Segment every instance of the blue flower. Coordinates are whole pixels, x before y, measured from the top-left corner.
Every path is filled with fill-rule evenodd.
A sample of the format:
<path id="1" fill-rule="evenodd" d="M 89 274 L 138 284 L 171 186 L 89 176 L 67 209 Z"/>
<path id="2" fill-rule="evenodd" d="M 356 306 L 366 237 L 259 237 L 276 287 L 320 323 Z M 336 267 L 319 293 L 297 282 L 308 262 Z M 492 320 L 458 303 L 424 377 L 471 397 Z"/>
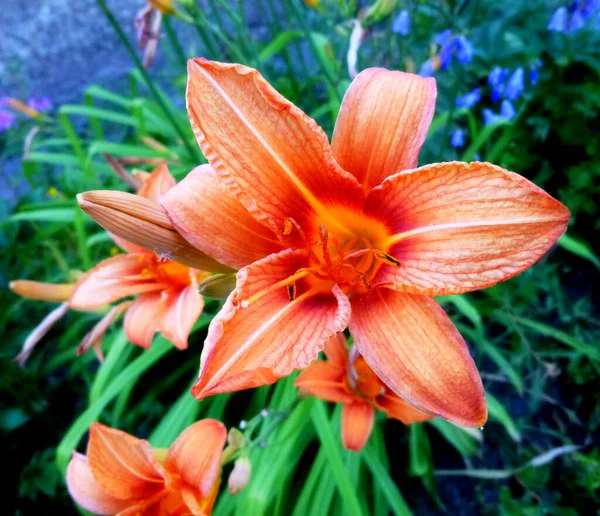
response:
<path id="1" fill-rule="evenodd" d="M 409 34 L 410 30 L 410 26 L 411 22 L 410 17 L 408 10 L 404 9 L 397 15 L 393 22 L 392 27 L 392 32 L 405 36 Z"/>
<path id="2" fill-rule="evenodd" d="M 489 73 L 487 83 L 492 87 L 491 97 L 493 102 L 498 101 L 502 96 L 505 88 L 504 83 L 509 73 L 508 69 L 497 66 Z"/>
<path id="3" fill-rule="evenodd" d="M 461 64 L 465 64 L 473 60 L 473 47 L 470 41 L 463 35 L 460 35 L 455 38 L 454 43 L 456 47 L 456 53 L 457 59 Z"/>
<path id="4" fill-rule="evenodd" d="M 568 11 L 566 7 L 563 6 L 556 9 L 553 14 L 549 23 L 547 29 L 551 31 L 562 32 L 562 33 L 567 32 L 568 26 Z"/>
<path id="5" fill-rule="evenodd" d="M 583 13 L 578 9 L 573 12 L 570 23 L 569 27 L 569 31 L 572 32 L 579 30 L 585 26 L 585 19 Z"/>
<path id="6" fill-rule="evenodd" d="M 461 128 L 457 128 L 452 133 L 450 142 L 453 147 L 458 148 L 463 147 L 465 144 L 465 136 L 464 132 Z"/>
<path id="7" fill-rule="evenodd" d="M 524 90 L 524 71 L 522 67 L 516 69 L 508 80 L 506 86 L 506 97 L 510 100 L 515 100 L 521 95 Z"/>
<path id="8" fill-rule="evenodd" d="M 479 88 L 476 88 L 463 96 L 457 98 L 455 104 L 457 108 L 465 108 L 469 109 L 473 107 L 480 101 L 481 97 L 481 93 Z"/>
<path id="9" fill-rule="evenodd" d="M 511 102 L 507 100 L 503 100 L 501 106 L 500 110 L 500 114 L 497 114 L 487 107 L 483 112 L 484 124 L 489 125 L 502 121 L 508 121 L 513 119 L 516 115 L 516 111 L 514 107 Z"/>
<path id="10" fill-rule="evenodd" d="M 421 77 L 432 77 L 434 73 L 435 69 L 434 64 L 432 57 L 423 63 L 423 64 L 419 70 L 418 73 Z"/>
<path id="11" fill-rule="evenodd" d="M 487 108 L 483 110 L 483 113 L 484 125 L 490 125 L 497 122 L 500 118 L 499 116 L 490 109 L 488 108 Z"/>
<path id="12" fill-rule="evenodd" d="M 12 114 L 7 111 L 1 110 L 0 111 L 0 133 L 5 131 L 9 128 L 15 124 L 15 120 Z"/>
<path id="13" fill-rule="evenodd" d="M 500 115 L 500 117 L 506 120 L 512 120 L 516 115 L 516 111 L 514 107 L 510 101 L 508 100 L 503 100 L 501 104 Z"/>
<path id="14" fill-rule="evenodd" d="M 531 84 L 534 85 L 538 82 L 539 74 L 538 70 L 534 67 L 530 67 L 529 75 L 529 79 Z"/>
<path id="15" fill-rule="evenodd" d="M 51 100 L 47 97 L 43 97 L 37 98 L 33 97 L 28 99 L 27 103 L 28 107 L 35 110 L 39 112 L 44 112 L 50 110 L 52 106 Z"/>
<path id="16" fill-rule="evenodd" d="M 450 43 L 452 32 L 450 29 L 447 29 L 441 33 L 437 34 L 434 38 L 434 42 L 439 45 L 442 46 L 446 45 L 446 44 Z"/>

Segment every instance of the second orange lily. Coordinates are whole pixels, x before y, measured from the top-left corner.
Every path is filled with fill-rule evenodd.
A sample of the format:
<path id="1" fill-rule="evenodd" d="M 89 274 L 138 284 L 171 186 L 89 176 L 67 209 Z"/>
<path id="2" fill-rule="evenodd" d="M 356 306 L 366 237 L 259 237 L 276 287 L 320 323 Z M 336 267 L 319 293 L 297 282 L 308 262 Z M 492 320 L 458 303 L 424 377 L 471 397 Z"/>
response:
<path id="1" fill-rule="evenodd" d="M 325 343 L 324 351 L 328 361 L 313 361 L 298 377 L 294 383 L 302 393 L 313 395 L 326 401 L 343 404 L 341 425 L 342 443 L 347 450 L 360 451 L 367 442 L 371 433 L 375 416 L 375 409 L 385 412 L 388 417 L 399 420 L 406 425 L 431 419 L 432 416 L 415 408 L 400 398 L 379 379 L 355 348 L 348 352 L 344 333 L 339 333 Z"/>

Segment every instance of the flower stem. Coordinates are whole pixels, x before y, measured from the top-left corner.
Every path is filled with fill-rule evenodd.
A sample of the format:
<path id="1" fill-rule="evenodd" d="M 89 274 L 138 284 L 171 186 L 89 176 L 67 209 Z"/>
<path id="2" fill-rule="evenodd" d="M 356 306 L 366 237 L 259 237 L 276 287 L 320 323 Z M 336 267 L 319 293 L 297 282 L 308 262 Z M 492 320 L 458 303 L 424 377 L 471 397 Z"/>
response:
<path id="1" fill-rule="evenodd" d="M 103 12 L 133 60 L 136 67 L 139 71 L 143 78 L 152 95 L 168 120 L 175 130 L 185 146 L 190 157 L 194 162 L 199 160 L 199 155 L 197 150 L 190 143 L 186 135 L 158 91 L 146 69 L 143 65 L 137 53 L 110 9 L 107 5 L 105 0 L 96 0 L 97 4 Z"/>

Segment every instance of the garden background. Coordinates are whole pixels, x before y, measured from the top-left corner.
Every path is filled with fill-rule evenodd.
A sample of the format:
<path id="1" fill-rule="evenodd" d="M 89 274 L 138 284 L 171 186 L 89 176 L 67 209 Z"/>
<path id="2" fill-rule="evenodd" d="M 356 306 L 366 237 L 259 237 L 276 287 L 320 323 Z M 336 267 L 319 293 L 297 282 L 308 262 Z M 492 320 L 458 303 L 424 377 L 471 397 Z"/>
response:
<path id="1" fill-rule="evenodd" d="M 251 483 L 239 496 L 222 493 L 214 514 L 497 514 L 582 514 L 596 509 L 600 485 L 600 453 L 597 448 L 600 420 L 600 320 L 598 310 L 598 194 L 600 190 L 600 4 L 591 0 L 440 1 L 239 0 L 182 1 L 162 17 L 156 51 L 151 64 L 148 48 L 138 48 L 134 19 L 146 3 L 141 0 L 7 0 L 0 11 L 0 247 L 0 331 L 0 423 L 6 472 L 7 514 L 76 514 L 63 482 L 63 471 L 73 449 L 84 450 L 88 425 L 96 419 L 165 447 L 186 426 L 200 417 L 215 417 L 234 427 L 243 419 L 255 425 Z M 291 378 L 272 386 L 197 402 L 189 395 L 210 317 L 218 311 L 219 302 L 209 301 L 185 352 L 179 352 L 160 336 L 148 352 L 127 344 L 120 323 L 115 323 L 103 341 L 106 360 L 101 366 L 92 352 L 77 357 L 74 350 L 100 314 L 71 312 L 44 337 L 23 369 L 14 360 L 27 336 L 56 305 L 19 298 L 7 288 L 10 280 L 21 278 L 65 283 L 116 251 L 106 233 L 77 208 L 76 193 L 99 188 L 125 189 L 103 158 L 107 152 L 126 165 L 151 170 L 158 160 L 166 160 L 178 180 L 203 160 L 191 133 L 184 106 L 186 58 L 198 56 L 257 67 L 278 90 L 331 133 L 339 105 L 354 72 L 374 65 L 435 76 L 438 86 L 437 112 L 419 163 L 481 159 L 520 173 L 566 204 L 573 214 L 567 234 L 538 264 L 514 279 L 478 293 L 439 299 L 469 344 L 487 391 L 490 417 L 483 431 L 460 429 L 440 420 L 404 427 L 399 421 L 380 421 L 367 447 L 359 453 L 345 452 L 339 440 L 339 409 L 311 398 L 297 403 Z M 34 112 L 9 100 L 20 100 Z"/>

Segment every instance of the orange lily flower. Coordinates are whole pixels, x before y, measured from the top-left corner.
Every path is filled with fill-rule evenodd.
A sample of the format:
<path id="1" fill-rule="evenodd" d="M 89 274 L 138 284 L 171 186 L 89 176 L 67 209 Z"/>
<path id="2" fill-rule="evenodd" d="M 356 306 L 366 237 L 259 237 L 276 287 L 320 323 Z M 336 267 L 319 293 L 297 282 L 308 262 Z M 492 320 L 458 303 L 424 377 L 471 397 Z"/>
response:
<path id="1" fill-rule="evenodd" d="M 198 290 L 198 283 L 211 274 L 170 261 L 170 256 L 160 255 L 113 235 L 113 239 L 128 254 L 121 254 L 105 260 L 89 271 L 78 281 L 69 299 L 69 307 L 80 310 L 87 309 L 112 303 L 130 295 L 138 296 L 126 309 L 124 324 L 126 335 L 131 342 L 144 348 L 149 348 L 155 333 L 160 332 L 179 349 L 187 349 L 187 340 L 193 325 L 201 314 L 204 306 L 204 301 Z M 136 194 L 157 203 L 160 196 L 176 185 L 176 181 L 163 163 L 150 174 L 142 173 L 142 185 Z"/>
<path id="2" fill-rule="evenodd" d="M 360 451 L 368 441 L 374 423 L 375 409 L 385 412 L 388 417 L 399 420 L 406 425 L 431 419 L 432 416 L 417 409 L 403 400 L 381 381 L 354 346 L 349 354 L 344 333 L 339 333 L 325 342 L 324 351 L 328 361 L 314 361 L 295 379 L 295 386 L 299 388 L 301 393 L 312 395 L 327 401 L 343 404 L 341 430 L 343 446 L 349 450 Z"/>
<path id="3" fill-rule="evenodd" d="M 66 480 L 70 495 L 81 507 L 95 514 L 104 515 L 132 516 L 169 515 L 175 516 L 194 515 L 210 515 L 219 489 L 221 473 L 221 460 L 227 436 L 226 428 L 218 420 L 206 419 L 195 423 L 183 431 L 169 449 L 153 449 L 148 441 L 136 438 L 122 431 L 110 428 L 98 423 L 93 423 L 90 428 L 90 436 L 86 455 L 75 452 L 68 466 Z"/>
<path id="4" fill-rule="evenodd" d="M 372 68 L 359 73 L 344 97 L 331 144 L 318 124 L 272 88 L 256 70 L 237 64 L 224 64 L 200 59 L 189 61 L 187 99 L 189 116 L 198 142 L 210 164 L 199 167 L 160 199 L 178 231 L 194 246 L 226 265 L 238 269 L 236 288 L 211 324 L 201 358 L 200 375 L 192 391 L 196 398 L 269 384 L 312 362 L 329 338 L 348 327 L 360 354 L 388 387 L 416 408 L 463 426 L 482 426 L 488 417 L 482 381 L 462 337 L 432 296 L 458 294 L 488 287 L 522 272 L 543 256 L 565 230 L 570 215 L 567 208 L 525 178 L 489 163 L 441 163 L 415 168 L 435 109 L 436 81 L 405 73 Z"/>

